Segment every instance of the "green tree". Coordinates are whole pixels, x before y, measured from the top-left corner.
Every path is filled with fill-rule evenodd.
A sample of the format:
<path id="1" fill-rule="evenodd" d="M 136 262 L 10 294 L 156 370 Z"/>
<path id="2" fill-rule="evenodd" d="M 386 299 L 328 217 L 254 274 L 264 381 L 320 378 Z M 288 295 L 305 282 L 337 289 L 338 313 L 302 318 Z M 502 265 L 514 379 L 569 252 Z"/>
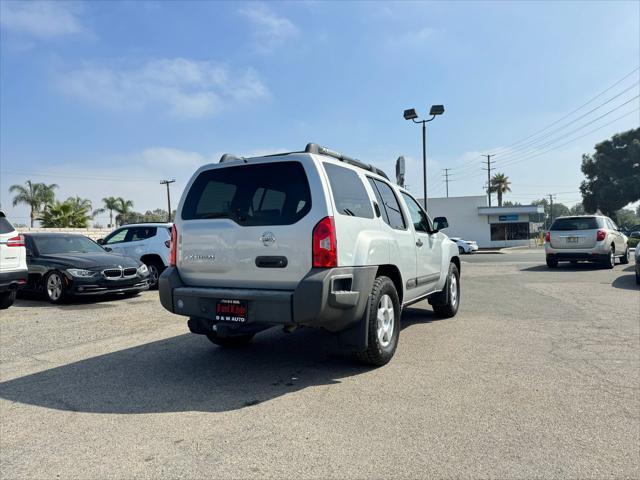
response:
<path id="1" fill-rule="evenodd" d="M 130 223 L 129 217 L 132 215 L 134 203 L 130 200 L 126 200 L 121 197 L 117 197 L 117 207 L 114 209 L 119 213 L 116 217 L 116 222 L 118 225 L 122 225 L 126 223 Z"/>
<path id="2" fill-rule="evenodd" d="M 582 165 L 581 169 L 586 178 L 580 186 L 584 206 L 587 211 L 592 212 L 599 210 L 606 215 L 615 218 L 615 212 L 627 205 L 640 199 L 640 127 L 613 136 L 610 140 L 606 140 L 596 145 L 594 155 L 583 155 Z"/>
<path id="3" fill-rule="evenodd" d="M 91 213 L 91 202 L 86 199 L 82 199 L 78 197 L 69 197 L 66 201 L 62 202 L 57 201 L 46 207 L 42 215 L 39 219 L 45 228 L 87 228 L 92 217 Z"/>
<path id="4" fill-rule="evenodd" d="M 490 191 L 492 193 L 496 193 L 498 201 L 498 206 L 502 206 L 502 200 L 503 194 L 511 191 L 510 186 L 511 182 L 509 181 L 508 177 L 501 173 L 497 173 L 491 178 Z"/>
<path id="5" fill-rule="evenodd" d="M 571 207 L 569 210 L 570 215 L 584 215 L 587 213 L 586 212 L 582 203 L 578 203 Z"/>
<path id="6" fill-rule="evenodd" d="M 615 215 L 617 219 L 618 226 L 625 228 L 630 228 L 640 224 L 640 217 L 631 209 L 622 209 L 617 211 Z"/>
<path id="7" fill-rule="evenodd" d="M 34 183 L 30 180 L 27 180 L 24 185 L 12 185 L 9 189 L 10 193 L 15 193 L 12 203 L 14 207 L 21 203 L 30 207 L 30 226 L 33 227 L 34 223 L 42 209 L 44 207 L 54 202 L 55 197 L 54 190 L 59 186 L 55 184 Z"/>
<path id="8" fill-rule="evenodd" d="M 117 213 L 120 203 L 120 199 L 116 197 L 106 197 L 102 199 L 104 207 L 100 209 L 96 210 L 96 213 L 101 213 L 105 211 L 109 211 L 109 228 L 113 228 L 114 224 L 113 223 L 113 212 L 116 211 Z"/>

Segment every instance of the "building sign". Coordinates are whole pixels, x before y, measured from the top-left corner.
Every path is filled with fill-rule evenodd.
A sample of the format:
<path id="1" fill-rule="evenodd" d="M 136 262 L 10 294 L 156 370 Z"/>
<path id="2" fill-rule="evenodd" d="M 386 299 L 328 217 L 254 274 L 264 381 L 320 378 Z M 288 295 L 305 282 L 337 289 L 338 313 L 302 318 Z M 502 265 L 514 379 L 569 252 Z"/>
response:
<path id="1" fill-rule="evenodd" d="M 519 219 L 519 215 L 515 214 L 516 215 L 500 215 L 499 218 L 499 222 L 517 222 Z"/>

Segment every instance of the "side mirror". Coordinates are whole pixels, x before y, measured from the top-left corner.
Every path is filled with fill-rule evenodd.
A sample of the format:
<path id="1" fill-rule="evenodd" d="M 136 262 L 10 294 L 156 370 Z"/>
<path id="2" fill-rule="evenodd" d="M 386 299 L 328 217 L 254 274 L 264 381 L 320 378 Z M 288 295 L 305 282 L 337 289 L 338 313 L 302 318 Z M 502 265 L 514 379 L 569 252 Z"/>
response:
<path id="1" fill-rule="evenodd" d="M 433 225 L 435 232 L 445 229 L 449 227 L 449 225 L 446 217 L 436 217 L 433 221 Z"/>
<path id="2" fill-rule="evenodd" d="M 104 245 L 105 243 L 105 239 L 103 238 L 101 238 L 97 240 L 97 243 L 100 245 Z"/>

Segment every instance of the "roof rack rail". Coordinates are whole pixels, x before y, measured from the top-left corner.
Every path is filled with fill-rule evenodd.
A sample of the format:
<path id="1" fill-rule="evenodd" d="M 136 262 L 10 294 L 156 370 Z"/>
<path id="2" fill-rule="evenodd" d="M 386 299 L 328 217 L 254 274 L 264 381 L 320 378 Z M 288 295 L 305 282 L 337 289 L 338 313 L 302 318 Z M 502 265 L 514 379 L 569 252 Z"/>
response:
<path id="1" fill-rule="evenodd" d="M 314 143 L 308 143 L 305 149 L 305 153 L 311 153 L 329 156 L 349 164 L 366 170 L 377 174 L 389 180 L 389 179 L 385 172 L 377 168 L 372 165 L 363 163 L 356 159 L 347 156 L 340 153 Z"/>
<path id="2" fill-rule="evenodd" d="M 240 160 L 245 162 L 246 164 L 246 161 L 244 157 L 239 157 L 233 154 L 232 154 L 227 153 L 223 154 L 219 161 L 219 163 L 221 163 Z"/>

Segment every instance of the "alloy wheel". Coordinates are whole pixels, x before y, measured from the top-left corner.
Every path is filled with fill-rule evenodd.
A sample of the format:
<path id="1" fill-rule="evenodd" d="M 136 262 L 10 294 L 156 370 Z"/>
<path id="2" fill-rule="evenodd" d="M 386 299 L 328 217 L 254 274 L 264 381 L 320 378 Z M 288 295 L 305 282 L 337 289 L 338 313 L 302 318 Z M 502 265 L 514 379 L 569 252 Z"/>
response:
<path id="1" fill-rule="evenodd" d="M 159 271 L 156 265 L 150 264 L 152 265 L 148 265 L 149 275 L 149 285 L 152 287 L 156 285 L 157 285 L 159 277 Z"/>
<path id="2" fill-rule="evenodd" d="M 63 285 L 62 280 L 59 274 L 53 272 L 48 278 L 46 287 L 48 296 L 52 301 L 56 301 L 60 299 L 62 295 L 63 291 Z"/>
<path id="3" fill-rule="evenodd" d="M 458 299 L 458 284 L 456 275 L 452 273 L 450 276 L 449 283 L 450 287 L 449 288 L 450 297 L 451 301 L 451 305 L 455 307 L 457 303 Z"/>
<path id="4" fill-rule="evenodd" d="M 380 299 L 378 304 L 377 319 L 377 335 L 379 343 L 383 347 L 387 347 L 392 341 L 394 330 L 394 310 L 393 303 L 390 296 L 385 293 Z"/>

